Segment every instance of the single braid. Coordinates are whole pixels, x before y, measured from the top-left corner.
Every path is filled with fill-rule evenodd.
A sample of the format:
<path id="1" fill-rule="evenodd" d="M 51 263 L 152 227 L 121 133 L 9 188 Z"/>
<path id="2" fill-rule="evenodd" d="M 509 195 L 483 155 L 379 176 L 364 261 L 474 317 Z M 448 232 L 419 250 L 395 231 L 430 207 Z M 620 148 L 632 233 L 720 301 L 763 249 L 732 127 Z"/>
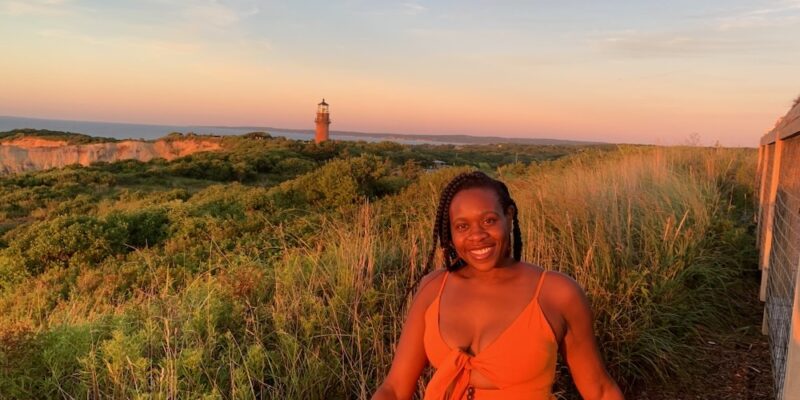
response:
<path id="1" fill-rule="evenodd" d="M 437 208 L 435 220 L 433 226 L 432 245 L 425 263 L 419 276 L 425 276 L 432 268 L 434 264 L 436 252 L 439 246 L 442 246 L 445 265 L 449 266 L 454 262 L 450 252 L 455 252 L 449 240 L 445 243 L 444 238 L 450 238 L 449 209 L 452 199 L 458 191 L 460 186 L 469 179 L 468 174 L 464 173 L 457 176 L 451 180 L 441 192 Z M 418 277 L 412 277 L 413 284 L 409 286 L 406 297 L 414 290 L 419 282 Z"/>
<path id="2" fill-rule="evenodd" d="M 440 221 L 442 212 L 441 211 L 441 207 L 442 199 L 440 199 L 439 206 L 437 207 L 437 211 L 433 229 L 432 246 L 422 270 L 421 275 L 423 276 L 428 273 L 429 269 L 433 264 L 438 243 L 440 236 Z"/>
<path id="3" fill-rule="evenodd" d="M 517 261 L 521 261 L 522 245 L 522 238 L 520 226 L 518 218 L 518 210 L 515 203 L 512 201 L 514 207 L 513 220 L 513 258 Z"/>
<path id="4" fill-rule="evenodd" d="M 451 236 L 449 216 L 449 210 L 452 200 L 461 188 L 470 178 L 468 174 L 461 174 L 453 179 L 444 189 L 442 195 L 441 200 L 437 214 L 440 214 L 437 223 L 439 226 L 439 243 L 443 250 L 444 260 L 444 264 L 449 267 L 454 263 L 457 257 L 451 241 Z"/>
<path id="5" fill-rule="evenodd" d="M 513 214 L 512 218 L 513 226 L 512 230 L 513 240 L 513 250 L 512 257 L 517 261 L 521 261 L 522 246 L 521 231 L 518 216 L 519 212 L 515 201 L 510 197 L 510 193 L 507 186 L 503 182 L 495 180 L 502 193 L 499 193 L 502 204 L 504 196 L 507 199 L 508 205 L 513 207 Z"/>

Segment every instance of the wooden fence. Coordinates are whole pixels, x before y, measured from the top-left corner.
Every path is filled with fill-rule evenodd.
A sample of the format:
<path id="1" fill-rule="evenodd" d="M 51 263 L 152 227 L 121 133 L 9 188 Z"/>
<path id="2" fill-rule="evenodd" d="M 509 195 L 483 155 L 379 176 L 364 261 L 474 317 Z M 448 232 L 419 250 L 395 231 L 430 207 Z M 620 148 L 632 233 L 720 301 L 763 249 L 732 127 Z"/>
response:
<path id="1" fill-rule="evenodd" d="M 800 264 L 800 103 L 796 105 L 777 122 L 774 128 L 763 136 L 760 141 L 756 187 L 759 205 L 756 217 L 758 222 L 758 245 L 760 252 L 759 266 L 762 271 L 760 298 L 765 303 L 763 332 L 769 335 L 776 399 L 785 400 L 800 400 L 800 291 L 795 289 L 800 287 L 798 271 Z"/>

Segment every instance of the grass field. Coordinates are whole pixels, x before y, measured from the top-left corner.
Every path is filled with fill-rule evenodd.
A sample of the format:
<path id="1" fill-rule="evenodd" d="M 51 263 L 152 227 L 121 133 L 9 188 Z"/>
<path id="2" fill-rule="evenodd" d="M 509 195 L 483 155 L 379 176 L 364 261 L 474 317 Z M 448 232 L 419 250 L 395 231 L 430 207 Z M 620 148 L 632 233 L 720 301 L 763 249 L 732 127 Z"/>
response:
<path id="1" fill-rule="evenodd" d="M 160 190 L 137 180 L 135 189 L 123 189 L 100 178 L 97 188 L 115 193 L 99 197 L 94 190 L 82 202 L 78 188 L 68 208 L 47 202 L 0 209 L 6 216 L 20 220 L 0 238 L 0 393 L 9 398 L 281 398 L 300 399 L 367 398 L 387 372 L 409 299 L 405 294 L 422 273 L 421 263 L 430 246 L 430 233 L 438 192 L 451 177 L 470 166 L 403 175 L 403 185 L 390 173 L 375 175 L 386 163 L 362 157 L 329 160 L 323 166 L 266 188 L 253 182 L 226 182 Z M 752 197 L 756 152 L 749 149 L 623 147 L 613 151 L 588 149 L 550 161 L 498 165 L 490 171 L 507 182 L 520 208 L 525 260 L 571 275 L 588 291 L 596 319 L 595 328 L 611 373 L 628 393 L 705 368 L 692 354 L 702 350 L 701 333 L 739 321 L 736 295 L 756 265 L 752 229 Z M 43 190 L 41 186 L 5 183 L 6 192 Z M 555 389 L 564 398 L 575 396 L 566 378 Z M 69 185 L 55 177 L 48 187 Z"/>

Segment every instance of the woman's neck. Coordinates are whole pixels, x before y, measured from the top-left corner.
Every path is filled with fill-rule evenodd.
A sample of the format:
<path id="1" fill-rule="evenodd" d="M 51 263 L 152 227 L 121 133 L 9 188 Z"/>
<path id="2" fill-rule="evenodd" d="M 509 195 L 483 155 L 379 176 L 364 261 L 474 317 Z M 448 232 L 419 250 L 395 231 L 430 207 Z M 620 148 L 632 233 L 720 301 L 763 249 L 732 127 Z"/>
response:
<path id="1" fill-rule="evenodd" d="M 468 264 L 457 272 L 465 279 L 472 279 L 481 282 L 491 283 L 507 279 L 512 273 L 512 267 L 518 262 L 509 256 L 500 261 L 497 265 L 487 270 L 482 270 L 475 268 Z"/>

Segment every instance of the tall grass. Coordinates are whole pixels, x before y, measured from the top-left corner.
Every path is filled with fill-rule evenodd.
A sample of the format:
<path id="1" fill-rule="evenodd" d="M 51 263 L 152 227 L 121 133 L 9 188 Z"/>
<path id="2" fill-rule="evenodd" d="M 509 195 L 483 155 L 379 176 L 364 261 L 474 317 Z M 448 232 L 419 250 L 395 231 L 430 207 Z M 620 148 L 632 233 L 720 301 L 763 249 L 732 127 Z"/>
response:
<path id="1" fill-rule="evenodd" d="M 753 176 L 747 171 L 754 171 L 752 152 L 746 150 L 672 149 L 624 151 L 617 160 L 586 164 L 579 159 L 560 172 L 536 174 L 510 182 L 521 209 L 521 222 L 524 226 L 525 258 L 547 268 L 562 271 L 574 277 L 589 294 L 596 317 L 595 327 L 611 370 L 626 386 L 660 380 L 692 370 L 692 348 L 698 329 L 720 327 L 732 320 L 728 289 L 733 285 L 741 285 L 743 270 L 752 267 L 753 245 L 746 229 L 747 199 L 734 198 L 733 188 L 748 192 Z"/>
<path id="2" fill-rule="evenodd" d="M 459 170 L 451 169 L 425 175 L 399 194 L 326 214 L 303 217 L 290 224 L 264 222 L 247 237 L 262 237 L 261 246 L 244 246 L 229 238 L 208 239 L 205 265 L 200 269 L 174 268 L 178 256 L 158 248 L 138 250 L 123 261 L 97 267 L 78 264 L 48 271 L 0 294 L 0 356 L 0 398 L 286 398 L 295 399 L 368 398 L 389 368 L 408 304 L 407 290 L 419 276 L 422 261 L 430 245 L 430 229 L 439 190 Z M 736 285 L 752 256 L 745 218 L 755 159 L 751 150 L 627 148 L 601 155 L 591 152 L 544 164 L 503 169 L 501 173 L 520 207 L 526 260 L 571 275 L 586 289 L 592 304 L 603 354 L 615 377 L 627 388 L 676 376 L 691 366 L 691 351 L 700 331 L 731 321 L 727 289 Z M 273 221 L 256 212 L 247 212 L 250 220 Z M 313 233 L 292 235 L 298 225 Z"/>

